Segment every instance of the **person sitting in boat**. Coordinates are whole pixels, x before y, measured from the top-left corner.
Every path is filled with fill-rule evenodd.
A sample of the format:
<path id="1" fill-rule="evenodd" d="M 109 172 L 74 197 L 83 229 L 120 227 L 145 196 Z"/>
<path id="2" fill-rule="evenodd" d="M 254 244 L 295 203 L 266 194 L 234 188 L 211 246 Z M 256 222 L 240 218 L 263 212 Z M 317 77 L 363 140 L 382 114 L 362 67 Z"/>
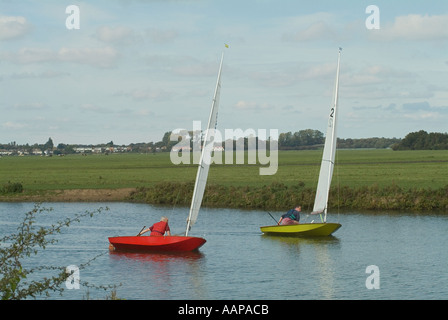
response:
<path id="1" fill-rule="evenodd" d="M 139 233 L 139 235 L 141 235 L 149 231 L 151 231 L 150 236 L 162 236 L 166 234 L 167 236 L 171 236 L 170 229 L 168 223 L 168 218 L 163 216 L 162 216 L 159 222 L 155 223 L 155 224 Z"/>
<path id="2" fill-rule="evenodd" d="M 278 225 L 284 225 L 299 224 L 301 208 L 301 206 L 296 206 L 295 208 L 288 211 L 288 212 L 281 216 L 281 217 L 278 222 Z"/>

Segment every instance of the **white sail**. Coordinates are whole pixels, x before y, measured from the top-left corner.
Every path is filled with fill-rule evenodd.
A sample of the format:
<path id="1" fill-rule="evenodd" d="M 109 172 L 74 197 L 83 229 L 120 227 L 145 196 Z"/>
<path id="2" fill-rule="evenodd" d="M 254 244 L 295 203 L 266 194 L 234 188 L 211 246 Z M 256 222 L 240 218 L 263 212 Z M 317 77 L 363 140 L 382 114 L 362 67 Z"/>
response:
<path id="1" fill-rule="evenodd" d="M 208 124 L 205 134 L 203 146 L 198 168 L 193 194 L 189 215 L 187 221 L 187 226 L 185 234 L 187 236 L 190 229 L 193 226 L 197 219 L 201 205 L 204 193 L 208 175 L 214 143 L 215 129 L 216 129 L 218 112 L 219 99 L 221 84 L 221 73 L 224 55 L 223 52 L 221 59 L 216 86 L 211 108 Z"/>
<path id="2" fill-rule="evenodd" d="M 339 69 L 341 52 L 342 48 L 339 47 L 335 86 L 334 97 L 330 111 L 326 135 L 324 148 L 321 165 L 315 201 L 312 214 L 324 213 L 324 222 L 326 221 L 328 197 L 332 178 L 335 159 L 336 144 L 337 134 L 336 136 L 337 118 L 337 113 L 339 82 Z"/>

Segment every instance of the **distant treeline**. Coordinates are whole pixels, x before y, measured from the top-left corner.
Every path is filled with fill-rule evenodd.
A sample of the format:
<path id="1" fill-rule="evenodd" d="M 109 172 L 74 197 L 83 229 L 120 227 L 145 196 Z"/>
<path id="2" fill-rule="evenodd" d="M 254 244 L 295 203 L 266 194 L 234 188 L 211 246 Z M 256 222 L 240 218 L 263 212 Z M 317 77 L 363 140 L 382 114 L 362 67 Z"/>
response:
<path id="1" fill-rule="evenodd" d="M 392 146 L 392 150 L 448 150 L 448 133 L 439 133 L 433 132 L 429 133 L 423 130 L 416 132 L 412 132 L 406 135 L 406 137 Z"/>
<path id="2" fill-rule="evenodd" d="M 378 137 L 353 139 L 349 138 L 345 139 L 337 138 L 337 147 L 341 149 L 374 148 L 376 149 L 391 148 L 394 150 L 437 150 L 448 149 L 448 133 L 428 133 L 423 130 L 419 130 L 421 131 L 408 133 L 404 139 Z M 161 141 L 155 142 L 132 143 L 126 146 L 120 146 L 116 145 L 111 141 L 107 143 L 94 145 L 60 144 L 54 146 L 51 137 L 45 144 L 23 145 L 19 145 L 14 141 L 7 144 L 0 144 L 0 154 L 5 151 L 11 151 L 14 153 L 19 153 L 25 151 L 31 154 L 34 150 L 47 151 L 51 151 L 55 154 L 64 154 L 75 153 L 77 147 L 101 147 L 107 149 L 115 147 L 119 147 L 126 152 L 135 152 L 140 153 L 162 151 L 171 151 L 171 148 L 179 142 L 177 141 L 171 141 L 170 138 L 172 131 L 167 131 L 164 135 Z M 296 150 L 315 149 L 322 148 L 325 141 L 325 137 L 323 133 L 318 130 L 308 129 L 293 132 L 280 133 L 278 139 L 278 150 Z M 249 142 L 247 137 L 234 140 L 233 145 L 235 149 L 238 141 L 244 140 L 244 148 L 247 149 Z M 186 134 L 193 138 L 193 132 L 186 132 Z M 254 137 L 257 144 L 258 144 L 258 137 Z M 225 141 L 221 145 L 225 147 Z M 191 147 L 193 142 L 191 138 Z"/>
<path id="3" fill-rule="evenodd" d="M 318 130 L 306 129 L 294 133 L 290 132 L 280 134 L 278 142 L 280 150 L 289 150 L 312 149 L 320 148 L 325 142 L 324 134 Z M 337 147 L 340 148 L 352 149 L 361 148 L 374 148 L 378 149 L 389 148 L 393 145 L 399 143 L 402 139 L 394 138 L 383 138 L 374 137 L 370 138 L 350 139 L 352 138 L 345 139 L 337 138 Z"/>

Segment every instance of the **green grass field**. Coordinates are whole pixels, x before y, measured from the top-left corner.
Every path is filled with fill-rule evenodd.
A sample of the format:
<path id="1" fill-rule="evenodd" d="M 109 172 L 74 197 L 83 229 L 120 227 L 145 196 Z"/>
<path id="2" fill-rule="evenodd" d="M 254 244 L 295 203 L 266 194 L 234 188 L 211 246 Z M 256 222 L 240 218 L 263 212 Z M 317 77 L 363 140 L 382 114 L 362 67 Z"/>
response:
<path id="1" fill-rule="evenodd" d="M 149 187 L 161 182 L 187 182 L 194 181 L 198 165 L 171 164 L 169 153 L 145 154 L 133 154 L 92 155 L 85 156 L 77 155 L 46 157 L 31 156 L 21 157 L 0 157 L 0 186 L 10 181 L 22 183 L 26 193 L 51 190 L 96 188 L 94 189 Z M 448 151 L 396 151 L 380 149 L 376 150 L 337 150 L 337 162 L 333 182 L 343 186 L 354 187 L 375 185 L 382 187 L 394 184 L 406 189 L 413 188 L 441 188 L 448 184 Z M 275 175 L 265 176 L 259 175 L 260 164 L 250 165 L 246 164 L 232 165 L 228 164 L 212 165 L 209 176 L 209 183 L 227 186 L 240 186 L 258 187 L 277 182 L 290 186 L 302 182 L 308 187 L 315 188 L 317 181 L 322 151 L 280 151 L 278 171 Z"/>

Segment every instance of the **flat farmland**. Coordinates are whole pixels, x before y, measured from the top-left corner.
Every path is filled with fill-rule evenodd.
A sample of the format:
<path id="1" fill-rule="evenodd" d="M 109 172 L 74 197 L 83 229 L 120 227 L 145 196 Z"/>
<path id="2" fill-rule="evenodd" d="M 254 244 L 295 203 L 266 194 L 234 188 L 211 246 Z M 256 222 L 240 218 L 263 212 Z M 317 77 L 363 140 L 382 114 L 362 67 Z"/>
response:
<path id="1" fill-rule="evenodd" d="M 197 169 L 197 164 L 182 164 L 176 165 L 171 162 L 169 153 L 143 154 L 126 153 L 128 154 L 92 155 L 84 156 L 77 154 L 60 157 L 56 156 L 50 157 L 28 156 L 23 157 L 9 156 L 0 158 L 0 185 L 9 182 L 18 182 L 23 185 L 24 193 L 30 193 L 55 190 L 84 189 L 109 189 L 150 187 L 162 182 L 184 183 L 194 181 Z M 376 185 L 381 188 L 393 184 L 405 189 L 414 188 L 428 188 L 437 189 L 448 185 L 448 151 L 394 151 L 387 149 L 361 150 L 338 150 L 337 152 L 333 183 L 343 186 L 355 187 Z M 239 187 L 258 187 L 275 183 L 282 183 L 288 186 L 301 183 L 311 188 L 316 188 L 322 150 L 310 151 L 280 151 L 278 158 L 278 171 L 273 175 L 259 175 L 260 164 L 247 164 L 247 156 L 243 164 L 225 164 L 223 155 L 223 164 L 212 164 L 209 175 L 209 184 Z"/>

